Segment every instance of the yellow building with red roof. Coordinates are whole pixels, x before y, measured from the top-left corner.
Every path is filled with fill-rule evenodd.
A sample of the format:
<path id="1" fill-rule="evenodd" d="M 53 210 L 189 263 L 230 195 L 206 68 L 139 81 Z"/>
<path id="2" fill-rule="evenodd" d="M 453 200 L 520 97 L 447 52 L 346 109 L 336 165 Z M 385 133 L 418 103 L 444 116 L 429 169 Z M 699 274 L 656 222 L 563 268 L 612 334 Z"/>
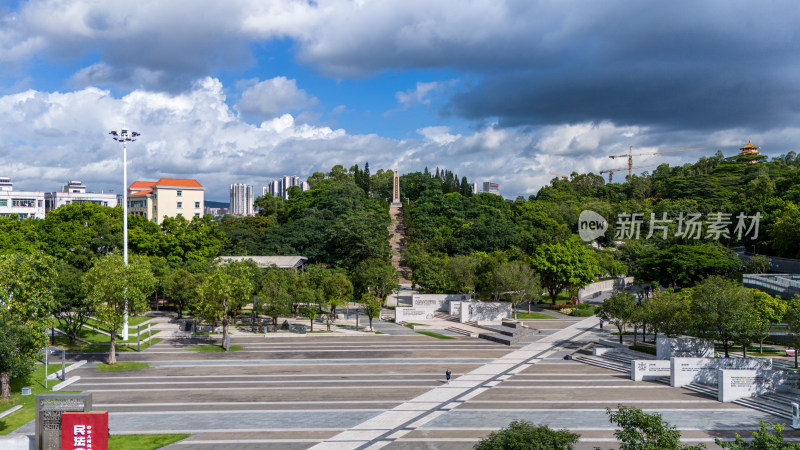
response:
<path id="1" fill-rule="evenodd" d="M 194 179 L 162 178 L 157 181 L 136 181 L 128 187 L 128 205 L 130 214 L 142 216 L 161 225 L 165 217 L 176 217 L 181 216 L 189 220 L 202 215 L 204 204 L 204 187 Z"/>

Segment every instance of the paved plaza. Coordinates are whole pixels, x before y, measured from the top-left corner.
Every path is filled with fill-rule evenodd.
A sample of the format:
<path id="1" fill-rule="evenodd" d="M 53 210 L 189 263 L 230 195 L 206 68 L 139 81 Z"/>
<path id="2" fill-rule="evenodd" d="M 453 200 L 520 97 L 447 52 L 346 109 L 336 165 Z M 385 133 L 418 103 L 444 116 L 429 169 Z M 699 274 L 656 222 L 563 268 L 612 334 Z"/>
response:
<path id="1" fill-rule="evenodd" d="M 732 437 L 735 430 L 746 436 L 761 421 L 778 421 L 774 416 L 734 404 L 721 403 L 703 394 L 657 382 L 634 382 L 624 373 L 563 358 L 584 344 L 608 337 L 609 330 L 599 330 L 595 316 L 579 321 L 530 321 L 544 330 L 529 341 L 512 347 L 462 335 L 450 341 L 419 335 L 321 334 L 233 337 L 232 342 L 245 350 L 227 353 L 196 353 L 185 348 L 197 344 L 196 339 L 168 339 L 141 353 L 120 353 L 120 361 L 148 361 L 153 367 L 147 370 L 101 373 L 88 366 L 71 372 L 82 378 L 68 389 L 92 392 L 95 409 L 109 410 L 111 434 L 166 433 L 188 433 L 194 436 L 169 447 L 180 450 L 221 448 L 340 449 L 371 448 L 404 449 L 470 449 L 478 439 L 516 419 L 577 431 L 582 437 L 578 448 L 613 448 L 616 440 L 604 409 L 619 404 L 660 412 L 666 420 L 680 428 L 685 439 L 713 446 L 714 437 Z M 452 382 L 445 385 L 444 372 L 449 367 L 454 374 Z M 788 431 L 786 437 L 800 437 L 796 431 Z M 31 423 L 19 431 L 32 433 Z M 381 327 L 402 327 L 384 322 Z"/>

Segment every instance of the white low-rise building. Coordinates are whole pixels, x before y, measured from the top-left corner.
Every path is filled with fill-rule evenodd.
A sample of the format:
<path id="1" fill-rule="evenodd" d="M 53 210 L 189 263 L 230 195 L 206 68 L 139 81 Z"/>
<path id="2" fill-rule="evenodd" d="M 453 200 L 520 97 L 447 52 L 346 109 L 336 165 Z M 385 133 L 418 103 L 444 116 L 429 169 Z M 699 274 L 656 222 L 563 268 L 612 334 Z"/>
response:
<path id="1" fill-rule="evenodd" d="M 34 218 L 43 219 L 45 215 L 45 193 L 37 191 L 14 191 L 12 182 L 9 177 L 0 177 L 0 216 L 15 216 L 19 218 Z"/>
<path id="2" fill-rule="evenodd" d="M 65 205 L 76 204 L 91 203 L 109 207 L 116 207 L 118 204 L 117 195 L 113 193 L 96 193 L 86 192 L 87 188 L 79 181 L 68 181 L 67 185 L 62 186 L 61 192 L 49 192 L 44 194 L 45 198 L 45 209 L 46 213 Z"/>

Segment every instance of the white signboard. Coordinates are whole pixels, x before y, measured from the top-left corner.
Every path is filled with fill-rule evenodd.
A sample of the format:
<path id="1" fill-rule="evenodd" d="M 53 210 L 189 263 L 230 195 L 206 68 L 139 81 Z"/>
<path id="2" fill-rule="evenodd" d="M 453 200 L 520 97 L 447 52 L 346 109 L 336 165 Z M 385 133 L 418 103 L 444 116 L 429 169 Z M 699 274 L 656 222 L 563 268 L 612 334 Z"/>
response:
<path id="1" fill-rule="evenodd" d="M 466 304 L 470 302 L 455 301 L 453 301 L 449 303 L 449 315 L 453 316 L 460 317 L 461 312 L 462 304 Z"/>
<path id="2" fill-rule="evenodd" d="M 448 303 L 455 301 L 469 301 L 470 297 L 469 294 L 412 294 L 412 308 L 429 309 L 446 312 L 449 311 Z"/>
<path id="3" fill-rule="evenodd" d="M 481 324 L 500 324 L 504 318 L 511 318 L 512 310 L 512 305 L 507 302 L 464 302 L 461 307 L 460 316 L 460 322 L 463 323 L 475 321 Z"/>
<path id="4" fill-rule="evenodd" d="M 678 387 L 694 383 L 709 385 L 718 385 L 717 370 L 722 369 L 772 369 L 772 360 L 765 358 L 681 358 L 673 357 L 671 360 L 671 387 Z"/>
<path id="5" fill-rule="evenodd" d="M 631 379 L 634 381 L 641 381 L 656 380 L 663 377 L 670 377 L 671 361 L 657 360 L 631 360 Z"/>
<path id="6" fill-rule="evenodd" d="M 424 321 L 430 321 L 435 319 L 434 310 L 405 307 L 399 307 L 395 309 L 395 322 L 405 322 L 414 323 Z"/>
<path id="7" fill-rule="evenodd" d="M 657 354 L 656 359 L 663 360 L 668 360 L 673 357 L 692 357 L 696 358 L 713 357 L 714 353 L 713 342 L 708 341 L 693 337 L 689 337 L 669 338 L 663 335 L 658 335 L 656 344 L 657 350 Z"/>

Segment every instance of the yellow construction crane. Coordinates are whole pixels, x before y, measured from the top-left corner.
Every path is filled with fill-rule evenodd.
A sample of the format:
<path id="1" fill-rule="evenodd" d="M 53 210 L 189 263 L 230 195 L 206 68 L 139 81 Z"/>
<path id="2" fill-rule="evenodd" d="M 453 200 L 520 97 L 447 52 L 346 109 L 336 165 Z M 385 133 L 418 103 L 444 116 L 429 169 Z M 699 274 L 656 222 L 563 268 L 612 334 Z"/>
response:
<path id="1" fill-rule="evenodd" d="M 569 178 L 565 175 L 558 173 L 554 173 L 556 172 L 549 171 L 548 173 L 552 175 L 560 177 L 564 179 L 568 179 Z"/>
<path id="2" fill-rule="evenodd" d="M 639 169 L 643 168 L 654 167 L 654 165 L 648 165 L 644 166 L 640 166 L 624 168 L 620 168 L 603 170 L 599 171 L 599 175 L 600 174 L 608 173 L 608 184 L 612 183 L 613 175 L 614 172 L 622 171 L 627 170 L 629 171 L 629 174 L 632 174 L 632 170 L 635 169 Z"/>
<path id="3" fill-rule="evenodd" d="M 632 153 L 632 146 L 630 146 L 628 155 L 610 155 L 609 158 L 614 159 L 618 158 L 627 157 L 628 159 L 628 167 L 629 175 L 632 175 L 633 165 L 633 156 L 657 155 L 660 154 L 680 152 L 688 151 L 692 151 L 705 149 L 705 147 L 697 148 L 693 148 L 672 150 L 651 152 L 646 152 L 635 154 Z"/>

